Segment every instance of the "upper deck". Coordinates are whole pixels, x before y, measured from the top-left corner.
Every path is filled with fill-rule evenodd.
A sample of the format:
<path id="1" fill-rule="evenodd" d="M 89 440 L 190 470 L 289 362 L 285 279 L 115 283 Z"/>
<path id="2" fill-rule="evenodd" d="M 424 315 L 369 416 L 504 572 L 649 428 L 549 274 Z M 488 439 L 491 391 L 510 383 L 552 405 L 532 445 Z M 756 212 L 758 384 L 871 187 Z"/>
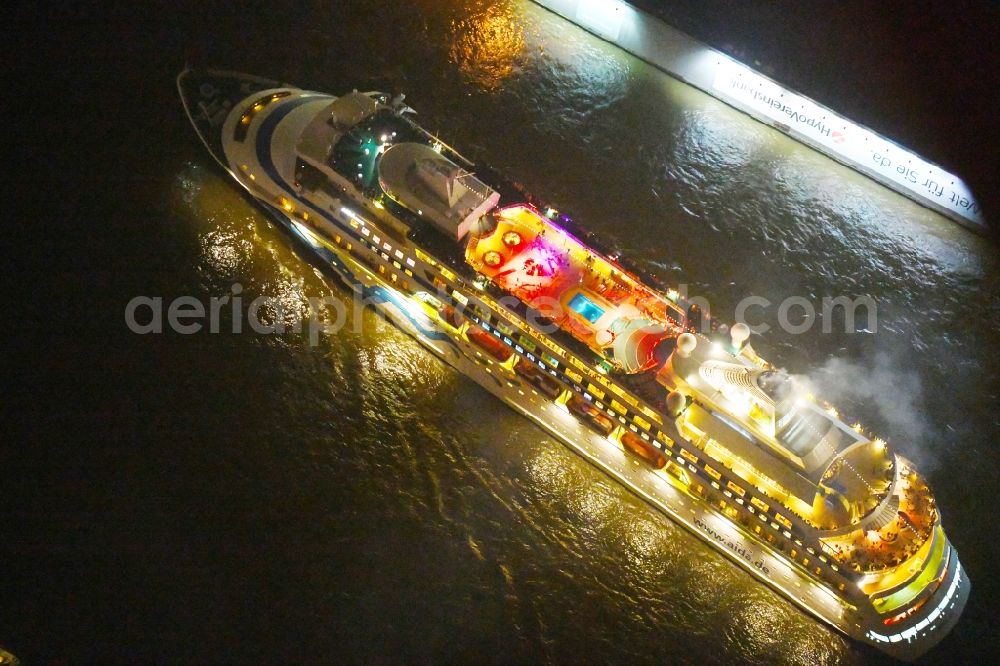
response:
<path id="1" fill-rule="evenodd" d="M 899 480 L 888 499 L 885 520 L 866 530 L 857 530 L 843 535 L 823 539 L 832 551 L 835 558 L 857 572 L 894 572 L 895 568 L 904 563 L 913 566 L 911 559 L 920 550 L 926 548 L 939 517 L 935 501 L 925 481 L 907 460 L 897 456 L 899 463 Z"/>
<path id="2" fill-rule="evenodd" d="M 655 364 L 654 350 L 664 340 L 674 338 L 682 332 L 683 311 L 675 304 L 647 287 L 610 261 L 592 250 L 529 205 L 515 205 L 494 211 L 490 227 L 472 234 L 466 248 L 466 259 L 474 269 L 582 342 L 621 371 L 635 373 L 651 369 Z"/>

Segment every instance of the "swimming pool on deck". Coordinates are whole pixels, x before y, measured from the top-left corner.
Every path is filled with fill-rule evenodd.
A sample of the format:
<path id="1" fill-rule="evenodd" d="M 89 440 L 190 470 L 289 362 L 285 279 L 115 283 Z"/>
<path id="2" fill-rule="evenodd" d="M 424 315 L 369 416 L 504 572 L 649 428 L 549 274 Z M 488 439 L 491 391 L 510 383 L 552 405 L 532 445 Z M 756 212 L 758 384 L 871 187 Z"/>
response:
<path id="1" fill-rule="evenodd" d="M 568 302 L 568 306 L 575 312 L 579 314 L 592 324 L 598 321 L 605 311 L 582 293 L 578 293 Z"/>

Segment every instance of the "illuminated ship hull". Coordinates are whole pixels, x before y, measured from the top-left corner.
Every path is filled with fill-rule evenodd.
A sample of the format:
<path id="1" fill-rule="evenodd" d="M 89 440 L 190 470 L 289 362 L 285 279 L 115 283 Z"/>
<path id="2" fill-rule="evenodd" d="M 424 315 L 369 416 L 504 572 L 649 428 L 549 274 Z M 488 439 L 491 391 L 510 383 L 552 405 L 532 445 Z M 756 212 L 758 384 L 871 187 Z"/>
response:
<path id="1" fill-rule="evenodd" d="M 939 642 L 958 620 L 971 588 L 924 482 L 908 462 L 881 442 L 843 424 L 832 409 L 786 395 L 786 382 L 734 332 L 729 342 L 712 323 L 696 336 L 691 330 L 706 323 L 680 294 L 651 288 L 617 261 L 595 251 L 562 228 L 572 221 L 523 203 L 519 193 L 500 179 L 488 185 L 472 174 L 472 163 L 409 120 L 410 109 L 380 93 L 354 93 L 338 98 L 243 74 L 188 70 L 177 83 L 188 116 L 213 157 L 322 266 L 425 347 L 797 605 L 842 632 L 898 658 L 915 659 Z"/>

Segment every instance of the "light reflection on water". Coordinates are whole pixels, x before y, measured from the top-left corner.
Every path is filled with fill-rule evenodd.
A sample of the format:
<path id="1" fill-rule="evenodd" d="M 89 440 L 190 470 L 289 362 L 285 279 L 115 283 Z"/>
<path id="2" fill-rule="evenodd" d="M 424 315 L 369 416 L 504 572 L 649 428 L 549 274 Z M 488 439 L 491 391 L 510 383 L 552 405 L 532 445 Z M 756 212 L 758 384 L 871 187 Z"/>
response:
<path id="1" fill-rule="evenodd" d="M 726 311 L 739 296 L 755 292 L 776 300 L 790 293 L 872 293 L 890 302 L 886 324 L 905 333 L 858 344 L 811 335 L 754 344 L 777 362 L 816 365 L 849 344 L 863 367 L 882 345 L 938 343 L 938 350 L 971 367 L 989 345 L 973 341 L 965 318 L 984 310 L 996 312 L 997 261 L 983 244 L 953 225 L 609 47 L 528 2 L 420 3 L 425 41 L 399 39 L 398 62 L 354 39 L 352 60 L 340 62 L 318 49 L 307 64 L 289 54 L 289 71 L 263 72 L 312 86 L 306 67 L 406 82 L 408 99 L 449 144 L 501 166 L 540 195 L 578 212 L 587 227 L 616 242 L 669 282 L 689 281 Z M 836 663 L 860 659 L 848 642 L 808 618 L 493 399 L 443 365 L 401 332 L 377 327 L 370 311 L 359 329 L 350 326 L 311 350 L 303 336 L 283 335 L 286 356 L 273 359 L 299 394 L 283 397 L 290 403 L 304 400 L 337 425 L 337 443 L 330 443 L 329 482 L 355 488 L 360 513 L 372 502 L 412 532 L 461 548 L 443 552 L 457 597 L 472 590 L 489 595 L 499 580 L 506 592 L 497 614 L 511 618 L 512 657 L 662 660 L 780 663 Z M 212 170 L 198 166 L 178 174 L 179 207 L 203 248 L 195 268 L 212 294 L 239 280 L 251 295 L 275 295 L 289 311 L 301 311 L 306 297 L 333 294 L 348 301 L 344 289 L 329 286 L 288 248 L 288 241 Z M 930 392 L 947 384 L 932 361 L 916 361 Z M 389 4 L 383 25 L 414 25 L 403 4 Z M 318 433 L 299 413 L 286 429 L 306 439 Z M 966 435 L 990 420 L 982 405 L 964 405 L 972 414 Z M 410 583 L 428 596 L 446 595 L 430 576 Z M 321 359 L 321 370 L 300 384 L 304 359 Z M 429 636 L 456 631 L 455 625 L 428 623 L 418 629 Z M 931 405 L 936 420 L 947 422 L 958 410 Z M 405 570 L 416 565 L 402 552 L 391 564 Z M 488 634 L 491 627 L 474 625 L 463 630 Z M 880 425 L 878 413 L 865 413 L 866 422 Z M 364 69 L 382 62 L 384 72 Z"/>
<path id="2" fill-rule="evenodd" d="M 450 38 L 449 60 L 456 65 L 461 73 L 485 91 L 494 91 L 519 67 L 524 58 L 525 42 L 522 23 L 514 7 L 502 4 L 493 4 L 485 7 L 469 8 L 469 14 L 466 18 L 453 21 Z"/>

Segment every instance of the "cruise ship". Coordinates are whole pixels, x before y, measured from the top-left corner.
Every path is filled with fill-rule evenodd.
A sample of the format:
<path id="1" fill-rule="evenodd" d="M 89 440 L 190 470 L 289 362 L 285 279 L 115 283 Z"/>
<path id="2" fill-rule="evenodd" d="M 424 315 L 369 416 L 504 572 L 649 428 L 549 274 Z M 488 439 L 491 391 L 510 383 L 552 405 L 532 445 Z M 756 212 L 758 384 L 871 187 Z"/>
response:
<path id="1" fill-rule="evenodd" d="M 442 359 L 805 611 L 847 635 L 899 659 L 914 660 L 938 643 L 957 622 L 971 590 L 969 581 L 942 526 L 942 518 L 924 478 L 904 456 L 857 424 L 847 425 L 832 408 L 754 352 L 746 324 L 721 325 L 676 291 L 646 276 L 567 217 L 525 195 L 518 186 L 485 165 L 477 165 L 419 126 L 401 96 L 357 91 L 335 96 L 240 73 L 187 69 L 176 81 L 187 115 L 208 151 L 298 246 L 374 308 Z"/>

